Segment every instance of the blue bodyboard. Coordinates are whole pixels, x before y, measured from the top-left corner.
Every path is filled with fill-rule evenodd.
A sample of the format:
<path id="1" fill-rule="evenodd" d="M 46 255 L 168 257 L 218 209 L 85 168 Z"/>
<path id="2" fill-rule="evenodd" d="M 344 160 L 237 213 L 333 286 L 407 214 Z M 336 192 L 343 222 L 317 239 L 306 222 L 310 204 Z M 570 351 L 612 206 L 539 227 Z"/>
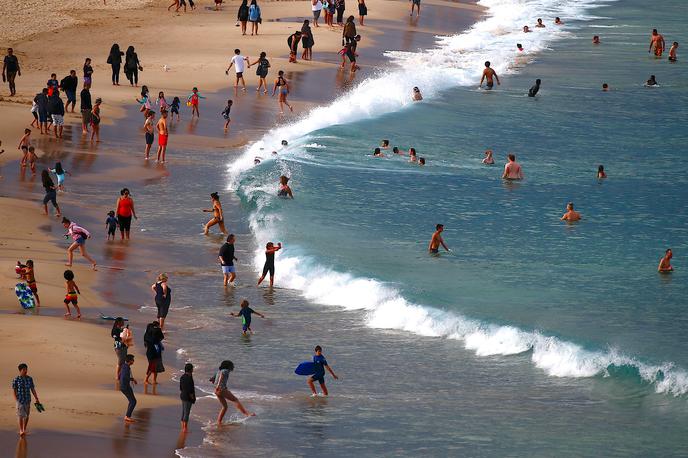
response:
<path id="1" fill-rule="evenodd" d="M 315 373 L 315 364 L 312 362 L 301 362 L 296 368 L 294 372 L 298 375 L 307 376 L 314 375 Z"/>

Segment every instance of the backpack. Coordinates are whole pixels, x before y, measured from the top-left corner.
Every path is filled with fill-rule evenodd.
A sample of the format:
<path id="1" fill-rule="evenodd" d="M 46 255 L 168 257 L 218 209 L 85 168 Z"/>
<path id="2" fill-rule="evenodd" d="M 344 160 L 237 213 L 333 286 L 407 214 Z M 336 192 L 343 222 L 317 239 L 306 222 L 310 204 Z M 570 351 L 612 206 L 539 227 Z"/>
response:
<path id="1" fill-rule="evenodd" d="M 267 75 L 269 63 L 270 62 L 266 59 L 260 59 L 258 67 L 256 73 L 258 75 Z"/>

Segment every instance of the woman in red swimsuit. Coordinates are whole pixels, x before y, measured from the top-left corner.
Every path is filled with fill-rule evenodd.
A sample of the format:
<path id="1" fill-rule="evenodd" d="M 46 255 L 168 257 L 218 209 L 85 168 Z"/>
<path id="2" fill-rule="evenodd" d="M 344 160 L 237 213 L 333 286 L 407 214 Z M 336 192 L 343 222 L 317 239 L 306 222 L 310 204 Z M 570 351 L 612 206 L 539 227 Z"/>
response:
<path id="1" fill-rule="evenodd" d="M 121 239 L 124 240 L 126 235 L 127 241 L 130 237 L 130 229 L 132 217 L 137 220 L 134 206 L 134 202 L 127 187 L 121 190 L 121 196 L 117 199 L 116 206 L 116 213 L 121 233 Z"/>

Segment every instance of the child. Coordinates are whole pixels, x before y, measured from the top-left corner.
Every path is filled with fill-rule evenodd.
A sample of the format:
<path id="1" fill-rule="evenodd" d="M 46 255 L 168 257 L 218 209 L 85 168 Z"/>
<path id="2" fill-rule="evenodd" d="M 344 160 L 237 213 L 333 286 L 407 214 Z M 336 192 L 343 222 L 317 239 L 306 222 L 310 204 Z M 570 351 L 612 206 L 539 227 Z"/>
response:
<path id="1" fill-rule="evenodd" d="M 80 291 L 77 285 L 74 281 L 75 275 L 71 270 L 65 270 L 64 274 L 66 289 L 67 293 L 65 297 L 64 302 L 67 312 L 63 315 L 67 316 L 71 316 L 71 311 L 69 305 L 70 301 L 72 303 L 77 312 L 77 318 L 80 318 L 81 316 L 80 310 L 78 304 L 78 294 L 80 294 Z"/>
<path id="2" fill-rule="evenodd" d="M 118 221 L 115 215 L 115 211 L 110 211 L 107 218 L 105 223 L 107 228 L 107 237 L 108 241 L 112 235 L 112 240 L 115 240 L 115 236 L 118 225 Z"/>
<path id="3" fill-rule="evenodd" d="M 227 106 L 226 106 L 221 114 L 225 120 L 224 131 L 227 132 L 231 121 L 229 114 L 230 115 L 231 108 L 233 104 L 233 102 L 231 99 L 227 101 Z"/>
<path id="4" fill-rule="evenodd" d="M 58 91 L 59 86 L 59 82 L 57 79 L 57 75 L 54 73 L 52 73 L 50 79 L 47 81 L 46 86 L 48 89 L 48 95 L 49 97 L 57 93 Z"/>
<path id="5" fill-rule="evenodd" d="M 159 94 L 156 104 L 160 107 L 160 110 L 168 110 L 169 105 L 166 100 L 164 94 L 164 92 L 160 91 Z"/>
<path id="6" fill-rule="evenodd" d="M 191 94 L 187 97 L 187 103 L 192 109 L 192 119 L 194 114 L 200 118 L 199 107 L 199 99 L 205 98 L 198 93 L 198 88 L 194 87 Z"/>
<path id="7" fill-rule="evenodd" d="M 180 101 L 179 97 L 174 96 L 172 103 L 170 106 L 171 116 L 172 114 L 171 118 L 172 120 L 175 114 L 177 115 L 177 120 L 179 123 L 180 117 L 179 111 L 180 105 Z"/>
<path id="8" fill-rule="evenodd" d="M 100 107 L 102 103 L 102 98 L 97 98 L 91 112 L 91 122 L 92 130 L 90 138 L 92 142 L 95 139 L 96 142 L 100 142 L 99 135 L 99 125 L 101 121 L 100 111 Z"/>
<path id="9" fill-rule="evenodd" d="M 38 106 L 38 105 L 35 100 L 32 103 L 31 112 L 34 118 L 35 119 L 31 122 L 31 126 L 34 127 L 38 128 L 39 127 Z"/>
<path id="10" fill-rule="evenodd" d="M 322 349 L 319 345 L 314 348 L 315 354 L 313 357 L 313 362 L 315 365 L 315 373 L 307 379 L 308 385 L 312 392 L 313 397 L 318 395 L 315 387 L 314 382 L 318 380 L 324 396 L 328 396 L 328 391 L 324 380 L 325 372 L 325 368 L 328 370 L 335 380 L 339 380 L 337 376 L 333 371 L 322 354 Z"/>
<path id="11" fill-rule="evenodd" d="M 24 151 L 27 150 L 30 145 L 30 143 L 31 129 L 26 128 L 25 133 L 20 140 L 19 144 L 17 149 Z"/>
<path id="12" fill-rule="evenodd" d="M 426 163 L 426 161 L 424 157 L 420 157 L 418 162 L 419 166 L 424 166 Z"/>
<path id="13" fill-rule="evenodd" d="M 280 178 L 280 186 L 277 195 L 278 197 L 287 198 L 294 198 L 293 193 L 289 185 L 288 186 L 289 177 L 282 175 Z"/>
<path id="14" fill-rule="evenodd" d="M 23 273 L 25 267 L 27 267 L 23 264 L 22 264 L 20 260 L 18 260 L 16 265 L 15 266 L 15 272 L 18 278 L 21 279 L 23 278 Z"/>
<path id="15" fill-rule="evenodd" d="M 252 313 L 256 314 L 262 318 L 265 318 L 265 316 L 249 307 L 249 300 L 243 299 L 240 305 L 241 311 L 235 314 L 230 312 L 230 315 L 236 317 L 242 317 L 242 325 L 243 335 L 247 335 L 249 332 L 253 332 L 250 326 Z"/>
<path id="16" fill-rule="evenodd" d="M 150 152 L 154 139 L 154 125 L 153 123 L 155 115 L 154 111 L 150 110 L 147 114 L 146 119 L 144 124 L 145 138 L 145 144 L 146 142 L 145 151 L 145 160 L 149 160 L 149 156 Z"/>
<path id="17" fill-rule="evenodd" d="M 37 156 L 35 153 L 35 147 L 33 146 L 29 146 L 28 148 L 28 152 L 27 156 L 30 168 L 32 175 L 36 175 L 36 164 Z"/>
<path id="18" fill-rule="evenodd" d="M 605 179 L 607 176 L 604 170 L 604 166 L 603 165 L 599 165 L 598 167 L 597 178 L 600 179 Z"/>
<path id="19" fill-rule="evenodd" d="M 271 241 L 266 244 L 266 260 L 264 265 L 263 272 L 261 276 L 258 281 L 257 286 L 261 284 L 268 272 L 270 273 L 270 287 L 272 287 L 274 283 L 274 278 L 275 268 L 274 263 L 275 253 L 282 248 L 282 244 L 278 243 L 276 247 Z"/>
<path id="20" fill-rule="evenodd" d="M 35 278 L 34 263 L 32 260 L 26 260 L 26 266 L 23 268 L 22 273 L 23 277 L 33 294 L 35 298 L 37 307 L 40 307 L 40 301 L 39 297 L 37 293 L 37 287 Z"/>
<path id="21" fill-rule="evenodd" d="M 483 164 L 488 165 L 494 165 L 493 152 L 492 150 L 486 150 L 484 153 L 485 157 L 482 161 Z"/>
<path id="22" fill-rule="evenodd" d="M 71 177 L 71 173 L 67 171 L 62 168 L 61 162 L 56 162 L 54 169 L 49 170 L 56 175 L 58 184 L 58 189 L 64 192 L 65 188 L 64 187 L 65 174 L 69 174 Z"/>

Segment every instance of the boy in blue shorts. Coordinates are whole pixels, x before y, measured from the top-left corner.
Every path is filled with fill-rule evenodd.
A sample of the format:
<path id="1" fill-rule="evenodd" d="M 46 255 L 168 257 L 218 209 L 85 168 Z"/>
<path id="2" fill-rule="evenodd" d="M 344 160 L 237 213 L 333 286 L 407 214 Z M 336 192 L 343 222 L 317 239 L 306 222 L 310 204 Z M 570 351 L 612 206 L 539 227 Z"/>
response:
<path id="1" fill-rule="evenodd" d="M 325 369 L 327 369 L 335 380 L 339 380 L 337 376 L 328 364 L 322 353 L 322 349 L 319 345 L 314 348 L 315 354 L 313 357 L 313 362 L 315 366 L 315 373 L 307 379 L 308 385 L 312 392 L 313 397 L 318 395 L 315 387 L 314 382 L 318 380 L 324 396 L 328 396 L 328 391 L 324 379 L 325 373 Z"/>
<path id="2" fill-rule="evenodd" d="M 230 313 L 231 316 L 242 317 L 242 325 L 243 334 L 247 335 L 248 332 L 252 332 L 250 327 L 252 314 L 254 313 L 261 317 L 261 318 L 265 318 L 265 316 L 249 307 L 249 301 L 245 299 L 240 303 L 241 309 L 237 314 Z"/>

